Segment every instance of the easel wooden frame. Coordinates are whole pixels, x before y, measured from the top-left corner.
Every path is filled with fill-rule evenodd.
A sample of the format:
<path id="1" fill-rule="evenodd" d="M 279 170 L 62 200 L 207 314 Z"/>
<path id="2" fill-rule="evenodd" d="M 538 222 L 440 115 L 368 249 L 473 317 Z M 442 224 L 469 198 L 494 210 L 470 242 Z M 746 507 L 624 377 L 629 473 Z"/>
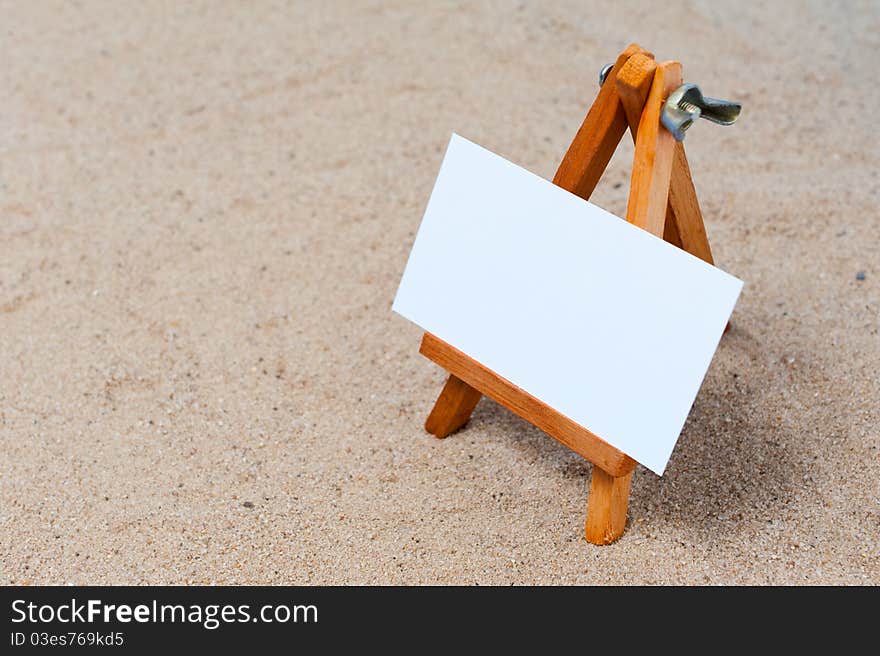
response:
<path id="1" fill-rule="evenodd" d="M 669 94 L 682 84 L 681 65 L 677 62 L 656 63 L 652 54 L 634 43 L 619 55 L 553 178 L 553 183 L 588 200 L 628 126 L 636 144 L 626 220 L 712 264 L 713 260 L 684 148 L 660 122 L 662 107 Z M 486 395 L 593 463 L 585 532 L 586 540 L 595 544 L 609 544 L 621 536 L 626 525 L 629 491 L 635 461 L 597 436 L 428 332 L 424 334 L 419 352 L 451 373 L 425 424 L 426 430 L 441 439 L 465 426 L 481 396 Z"/>

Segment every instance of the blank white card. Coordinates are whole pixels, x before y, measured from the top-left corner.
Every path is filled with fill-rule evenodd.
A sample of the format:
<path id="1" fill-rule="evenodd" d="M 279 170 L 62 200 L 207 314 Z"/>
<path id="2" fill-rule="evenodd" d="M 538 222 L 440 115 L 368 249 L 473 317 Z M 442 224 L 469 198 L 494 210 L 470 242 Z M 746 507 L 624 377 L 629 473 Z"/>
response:
<path id="1" fill-rule="evenodd" d="M 393 305 L 393 310 L 458 349 L 661 475 L 664 471 L 742 287 L 743 282 L 459 136 L 452 136 Z"/>

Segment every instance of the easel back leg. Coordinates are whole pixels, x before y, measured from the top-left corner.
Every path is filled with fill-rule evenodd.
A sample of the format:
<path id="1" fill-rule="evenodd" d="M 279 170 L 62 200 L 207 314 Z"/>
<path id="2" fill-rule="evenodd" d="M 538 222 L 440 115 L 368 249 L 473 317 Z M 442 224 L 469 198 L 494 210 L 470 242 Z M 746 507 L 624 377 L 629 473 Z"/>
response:
<path id="1" fill-rule="evenodd" d="M 669 204 L 672 209 L 675 222 L 675 228 L 679 235 L 681 248 L 710 264 L 715 264 L 709 244 L 701 211 L 695 190 L 683 143 L 677 142 L 675 146 L 669 193 Z"/>

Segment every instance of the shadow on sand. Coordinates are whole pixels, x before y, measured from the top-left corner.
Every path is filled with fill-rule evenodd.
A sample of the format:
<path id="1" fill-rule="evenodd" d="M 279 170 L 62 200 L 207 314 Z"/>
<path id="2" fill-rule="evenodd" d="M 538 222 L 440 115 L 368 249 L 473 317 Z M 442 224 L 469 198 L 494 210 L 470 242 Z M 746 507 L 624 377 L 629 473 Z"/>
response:
<path id="1" fill-rule="evenodd" d="M 796 437 L 773 412 L 773 404 L 766 402 L 771 386 L 761 377 L 767 374 L 757 363 L 766 361 L 768 354 L 761 352 L 759 343 L 741 329 L 734 328 L 724 338 L 696 400 L 664 476 L 660 477 L 638 465 L 633 481 L 630 502 L 630 518 L 645 522 L 646 528 L 672 523 L 715 532 L 738 533 L 746 522 L 762 519 L 790 501 L 791 492 L 802 479 L 805 471 L 804 460 L 796 450 Z M 472 427 L 490 425 L 510 438 L 511 444 L 525 460 L 535 463 L 534 476 L 557 476 L 574 485 L 583 482 L 576 494 L 586 495 L 591 466 L 588 462 L 529 424 L 491 401 L 482 400 L 472 419 Z"/>

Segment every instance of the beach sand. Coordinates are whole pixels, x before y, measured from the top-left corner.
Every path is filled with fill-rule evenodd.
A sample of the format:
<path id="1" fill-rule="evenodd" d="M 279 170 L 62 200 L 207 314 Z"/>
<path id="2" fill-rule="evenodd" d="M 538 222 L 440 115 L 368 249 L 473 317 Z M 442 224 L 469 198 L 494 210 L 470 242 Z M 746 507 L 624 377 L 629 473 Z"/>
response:
<path id="1" fill-rule="evenodd" d="M 875 77 L 865 72 L 880 50 L 880 11 L 876 2 L 848 3 L 846 12 L 823 3 L 678 3 L 479 3 L 4 3 L 0 71 L 0 569 L 2 583 L 153 584 L 481 583 L 880 584 L 880 149 L 871 116 L 880 99 Z M 745 281 L 745 288 L 664 477 L 636 468 L 626 535 L 612 546 L 594 547 L 582 538 L 591 465 L 485 398 L 465 430 L 441 442 L 421 428 L 445 375 L 417 353 L 421 331 L 389 310 L 448 138 L 453 130 L 549 179 L 597 92 L 597 72 L 631 41 L 683 64 L 684 74 L 708 95 L 743 102 L 743 119 L 730 129 L 699 122 L 685 142 L 718 265 Z M 593 199 L 616 215 L 625 213 L 632 146 L 627 136 Z"/>

